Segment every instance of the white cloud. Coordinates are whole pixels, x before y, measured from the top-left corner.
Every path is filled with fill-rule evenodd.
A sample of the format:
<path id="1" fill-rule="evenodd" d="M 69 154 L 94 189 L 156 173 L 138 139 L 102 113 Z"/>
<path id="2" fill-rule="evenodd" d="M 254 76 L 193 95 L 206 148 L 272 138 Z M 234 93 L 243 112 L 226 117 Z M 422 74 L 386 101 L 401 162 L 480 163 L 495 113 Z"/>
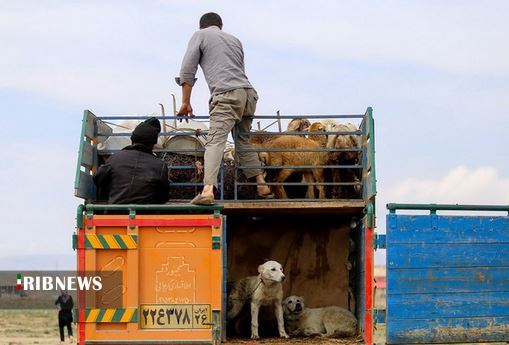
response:
<path id="1" fill-rule="evenodd" d="M 475 169 L 464 166 L 460 166 L 455 168 L 442 177 L 437 179 L 425 179 L 412 178 L 405 180 L 383 192 L 385 199 L 392 202 L 409 203 L 447 203 L 478 204 L 509 204 L 509 177 L 504 177 L 500 176 L 496 168 L 490 167 L 480 167 Z"/>
<path id="2" fill-rule="evenodd" d="M 426 204 L 430 203 L 461 204 L 502 205 L 509 205 L 509 176 L 501 176 L 496 168 L 490 167 L 481 167 L 475 168 L 464 166 L 458 166 L 439 178 L 408 178 L 394 185 L 384 186 L 377 195 L 377 233 L 386 233 L 386 215 L 389 211 L 385 208 L 387 203 L 415 203 Z M 474 212 L 470 211 L 460 212 L 442 211 L 441 214 L 450 214 L 501 215 L 501 212 Z M 375 260 L 377 264 L 385 264 L 385 250 L 378 250 L 375 254 Z M 409 213 L 415 213 L 411 211 L 405 211 Z M 424 213 L 422 210 L 416 213 Z"/>

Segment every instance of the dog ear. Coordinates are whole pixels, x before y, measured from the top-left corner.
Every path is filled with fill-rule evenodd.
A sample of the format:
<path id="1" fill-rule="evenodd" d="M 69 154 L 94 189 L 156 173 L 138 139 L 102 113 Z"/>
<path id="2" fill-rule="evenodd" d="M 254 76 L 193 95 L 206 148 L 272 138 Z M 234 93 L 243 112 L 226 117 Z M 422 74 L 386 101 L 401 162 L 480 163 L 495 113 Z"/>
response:
<path id="1" fill-rule="evenodd" d="M 263 265 L 259 265 L 258 268 L 258 273 L 260 273 L 260 275 L 263 271 Z"/>
<path id="2" fill-rule="evenodd" d="M 298 297 L 302 300 L 302 303 L 304 303 L 304 297 L 302 296 Z"/>

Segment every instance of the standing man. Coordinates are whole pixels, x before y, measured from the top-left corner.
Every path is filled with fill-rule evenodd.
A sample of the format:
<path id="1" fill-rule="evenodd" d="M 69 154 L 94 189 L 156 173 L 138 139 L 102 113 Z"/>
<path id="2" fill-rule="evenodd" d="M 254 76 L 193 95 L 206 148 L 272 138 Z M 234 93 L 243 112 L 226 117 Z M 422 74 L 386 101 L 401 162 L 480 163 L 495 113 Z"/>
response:
<path id="1" fill-rule="evenodd" d="M 196 80 L 195 75 L 200 64 L 211 93 L 211 97 L 209 101 L 210 127 L 205 147 L 204 166 L 204 187 L 201 193 L 190 202 L 199 205 L 214 205 L 214 186 L 217 187 L 217 178 L 228 135 L 234 129 L 238 132 L 250 132 L 258 96 L 256 92 L 248 80 L 244 67 L 244 55 L 241 42 L 235 37 L 222 31 L 222 19 L 217 13 L 205 13 L 200 20 L 200 30 L 194 33 L 189 42 L 187 50 L 184 56 L 180 73 L 180 77 L 176 78 L 177 83 L 182 86 L 182 105 L 177 115 L 182 116 L 192 116 L 193 112 L 190 99 L 192 88 Z M 258 197 L 269 198 L 273 196 L 264 179 L 260 161 L 256 152 L 238 152 L 244 149 L 252 147 L 248 135 L 239 135 L 234 139 L 238 157 L 241 165 L 253 167 L 243 171 L 247 178 L 256 177 Z"/>

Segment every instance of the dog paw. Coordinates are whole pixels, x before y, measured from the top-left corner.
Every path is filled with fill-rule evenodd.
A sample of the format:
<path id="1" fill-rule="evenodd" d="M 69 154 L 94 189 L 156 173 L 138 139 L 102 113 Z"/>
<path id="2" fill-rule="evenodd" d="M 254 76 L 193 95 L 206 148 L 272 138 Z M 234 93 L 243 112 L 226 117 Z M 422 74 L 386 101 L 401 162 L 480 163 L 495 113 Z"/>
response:
<path id="1" fill-rule="evenodd" d="M 251 337 L 251 339 L 259 339 L 260 338 L 258 334 L 252 334 Z"/>
<path id="2" fill-rule="evenodd" d="M 280 338 L 290 338 L 288 334 L 284 333 L 282 334 L 280 334 Z"/>

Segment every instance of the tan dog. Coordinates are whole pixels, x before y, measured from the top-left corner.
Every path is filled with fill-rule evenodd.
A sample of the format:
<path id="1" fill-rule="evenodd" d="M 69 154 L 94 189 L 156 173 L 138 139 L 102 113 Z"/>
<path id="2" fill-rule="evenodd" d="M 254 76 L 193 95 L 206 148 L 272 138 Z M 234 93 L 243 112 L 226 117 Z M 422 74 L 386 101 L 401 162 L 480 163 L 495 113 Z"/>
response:
<path id="1" fill-rule="evenodd" d="M 295 336 L 306 336 L 319 335 L 323 337 L 345 337 L 354 336 L 357 332 L 357 321 L 354 315 L 346 309 L 335 306 L 331 306 L 320 308 L 305 308 L 303 297 L 293 296 L 289 296 L 283 302 L 283 306 L 285 322 L 290 335 Z"/>
<path id="2" fill-rule="evenodd" d="M 258 317 L 260 306 L 274 306 L 278 327 L 280 337 L 288 338 L 284 328 L 284 320 L 282 304 L 283 294 L 282 283 L 285 278 L 281 264 L 275 261 L 268 261 L 258 267 L 259 276 L 252 276 L 244 278 L 236 282 L 229 296 L 229 304 L 228 319 L 231 320 L 237 316 L 246 302 L 250 302 L 251 312 L 251 338 L 255 339 L 259 338 L 258 329 Z"/>

